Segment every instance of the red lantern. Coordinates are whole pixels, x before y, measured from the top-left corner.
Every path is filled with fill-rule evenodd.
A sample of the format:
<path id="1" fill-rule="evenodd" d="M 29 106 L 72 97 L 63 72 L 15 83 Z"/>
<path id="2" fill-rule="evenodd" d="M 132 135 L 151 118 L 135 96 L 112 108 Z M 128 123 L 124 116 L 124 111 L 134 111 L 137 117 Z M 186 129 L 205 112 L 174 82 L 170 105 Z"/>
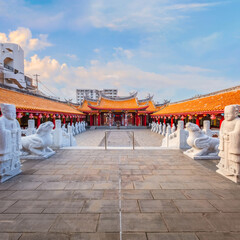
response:
<path id="1" fill-rule="evenodd" d="M 189 120 L 192 120 L 192 115 L 189 115 Z"/>
<path id="2" fill-rule="evenodd" d="M 32 113 L 29 115 L 30 120 L 31 119 L 35 118 L 34 117 Z"/>
<path id="3" fill-rule="evenodd" d="M 17 116 L 17 118 L 22 118 L 22 113 L 18 113 Z"/>
<path id="4" fill-rule="evenodd" d="M 181 118 L 183 121 L 185 118 L 185 116 L 182 115 Z"/>
<path id="5" fill-rule="evenodd" d="M 217 118 L 216 117 L 213 113 L 210 118 L 211 119 L 213 120 Z"/>
<path id="6" fill-rule="evenodd" d="M 41 113 L 39 116 L 40 119 L 43 117 Z"/>

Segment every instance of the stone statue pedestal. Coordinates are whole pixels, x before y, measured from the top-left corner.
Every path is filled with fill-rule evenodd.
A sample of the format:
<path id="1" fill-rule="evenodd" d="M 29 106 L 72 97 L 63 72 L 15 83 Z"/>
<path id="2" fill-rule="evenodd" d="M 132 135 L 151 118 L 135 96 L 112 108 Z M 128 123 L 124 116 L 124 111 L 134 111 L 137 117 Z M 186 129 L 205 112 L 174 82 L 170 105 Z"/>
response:
<path id="1" fill-rule="evenodd" d="M 195 154 L 193 151 L 192 153 L 190 152 L 191 153 L 184 152 L 184 154 L 191 158 L 195 160 L 220 160 L 220 157 L 216 155 L 212 155 L 211 157 L 211 155 L 199 156 L 195 156 Z"/>
<path id="2" fill-rule="evenodd" d="M 219 168 L 216 172 L 220 174 L 230 180 L 236 183 L 240 183 L 240 179 L 239 175 L 234 175 L 225 169 L 223 168 Z"/>
<path id="3" fill-rule="evenodd" d="M 45 152 L 45 154 L 41 156 L 42 155 L 28 154 L 22 153 L 21 158 L 21 159 L 28 160 L 43 160 L 49 158 L 55 154 L 55 151 L 48 151 L 50 152 Z"/>

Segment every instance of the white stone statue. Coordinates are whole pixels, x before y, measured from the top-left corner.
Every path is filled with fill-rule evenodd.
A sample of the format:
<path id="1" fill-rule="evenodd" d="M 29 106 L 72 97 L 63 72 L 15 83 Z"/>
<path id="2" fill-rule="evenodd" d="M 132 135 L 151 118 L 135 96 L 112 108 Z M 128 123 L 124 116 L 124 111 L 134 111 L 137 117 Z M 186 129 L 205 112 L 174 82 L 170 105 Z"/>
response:
<path id="1" fill-rule="evenodd" d="M 171 134 L 171 127 L 169 123 L 167 123 L 166 134 L 169 135 Z"/>
<path id="2" fill-rule="evenodd" d="M 156 123 L 155 122 L 152 122 L 152 126 L 151 130 L 153 133 L 156 125 Z"/>
<path id="3" fill-rule="evenodd" d="M 29 119 L 28 122 L 28 127 L 26 131 L 26 136 L 28 136 L 36 133 L 35 122 L 35 120 L 33 119 Z"/>
<path id="4" fill-rule="evenodd" d="M 67 127 L 66 129 L 65 124 L 62 125 L 62 130 L 67 133 Z"/>
<path id="5" fill-rule="evenodd" d="M 53 142 L 52 135 L 51 133 L 54 126 L 53 122 L 48 121 L 46 122 L 41 124 L 34 135 L 26 136 L 21 138 L 22 142 L 22 154 L 21 158 L 26 159 L 45 159 L 55 154 L 55 152 L 49 147 L 51 146 Z"/>
<path id="6" fill-rule="evenodd" d="M 202 131 L 207 135 L 211 137 L 212 137 L 212 132 L 210 128 L 210 121 L 208 120 L 204 120 L 203 123 L 203 127 Z"/>
<path id="7" fill-rule="evenodd" d="M 16 118 L 16 109 L 14 105 L 6 104 L 1 104 L 2 117 L 0 117 L 0 181 L 1 183 L 18 174 L 21 173 L 20 153 L 21 137 L 21 131 L 20 126 Z"/>
<path id="8" fill-rule="evenodd" d="M 183 153 L 194 159 L 219 159 L 218 154 L 219 139 L 217 138 L 210 137 L 207 135 L 201 130 L 197 124 L 192 123 L 188 122 L 186 126 L 187 131 L 188 129 L 189 135 L 187 139 L 187 143 L 192 148 Z"/>
<path id="9" fill-rule="evenodd" d="M 220 140 L 219 151 L 220 149 L 219 155 L 221 159 L 217 166 L 218 168 L 217 172 L 237 183 L 240 183 L 240 119 L 238 116 L 240 108 L 240 105 L 230 105 L 225 107 L 224 114 L 225 119 L 222 123 L 220 130 Z"/>
<path id="10" fill-rule="evenodd" d="M 160 121 L 158 133 L 159 134 L 163 133 L 162 132 L 162 127 L 163 127 L 161 122 Z"/>
<path id="11" fill-rule="evenodd" d="M 70 134 L 66 132 L 61 127 L 61 120 L 56 120 L 56 126 L 54 130 L 53 131 L 53 145 L 52 145 L 54 148 L 69 147 L 71 146 Z"/>
<path id="12" fill-rule="evenodd" d="M 174 133 L 176 131 L 176 127 L 174 123 L 173 124 L 171 129 L 171 133 Z"/>
<path id="13" fill-rule="evenodd" d="M 168 141 L 164 140 L 162 145 L 163 147 L 167 147 L 181 149 L 186 149 L 190 148 L 188 144 L 187 145 L 188 130 L 187 132 L 184 128 L 184 122 L 180 120 L 179 119 L 177 130 L 169 135 L 169 139 Z"/>
<path id="14" fill-rule="evenodd" d="M 163 127 L 162 134 L 164 137 L 166 134 L 166 125 L 167 124 L 163 123 Z"/>
<path id="15" fill-rule="evenodd" d="M 82 122 L 83 126 L 83 131 L 87 131 L 86 130 L 87 123 L 84 121 Z"/>
<path id="16" fill-rule="evenodd" d="M 73 130 L 72 126 L 68 125 L 68 133 L 70 137 L 70 146 L 76 146 L 76 144 L 77 146 L 76 141 L 73 135 Z"/>

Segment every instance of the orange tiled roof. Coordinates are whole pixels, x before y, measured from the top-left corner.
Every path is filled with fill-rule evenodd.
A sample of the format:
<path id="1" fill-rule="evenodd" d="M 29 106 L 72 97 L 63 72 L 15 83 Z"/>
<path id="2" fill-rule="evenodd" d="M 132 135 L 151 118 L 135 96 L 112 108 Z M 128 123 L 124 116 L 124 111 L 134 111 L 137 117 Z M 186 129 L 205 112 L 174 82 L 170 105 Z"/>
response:
<path id="1" fill-rule="evenodd" d="M 139 102 L 139 104 L 140 106 L 148 104 L 148 106 L 146 110 L 146 111 L 150 112 L 154 112 L 158 110 L 157 106 L 156 108 L 153 102 L 152 101 L 152 100 L 144 102 Z"/>
<path id="2" fill-rule="evenodd" d="M 23 93 L 13 91 L 1 88 L 0 89 L 0 103 L 4 103 L 13 104 L 16 106 L 17 110 L 36 111 L 43 112 L 60 113 L 79 114 L 83 114 L 83 113 L 66 104 L 50 100 L 35 96 L 30 95 Z"/>
<path id="3" fill-rule="evenodd" d="M 141 105 L 140 107 L 136 99 L 136 98 L 127 99 L 121 100 L 115 100 L 107 99 L 102 97 L 99 101 L 97 105 L 92 106 L 88 105 L 93 109 L 110 109 L 121 110 L 121 109 L 128 110 L 134 110 L 143 109 L 147 107 L 149 105 Z"/>
<path id="4" fill-rule="evenodd" d="M 233 104 L 240 104 L 240 89 L 238 88 L 239 89 L 232 90 L 225 92 L 223 92 L 208 96 L 182 102 L 170 104 L 164 108 L 154 113 L 153 115 L 163 115 L 174 114 L 201 113 L 222 112 L 224 111 L 225 106 Z"/>
<path id="5" fill-rule="evenodd" d="M 97 103 L 98 102 L 87 100 L 85 99 L 82 104 L 82 105 L 78 107 L 78 111 L 79 110 L 83 112 L 90 112 L 93 110 L 88 106 L 90 102 L 91 105 L 96 105 Z"/>

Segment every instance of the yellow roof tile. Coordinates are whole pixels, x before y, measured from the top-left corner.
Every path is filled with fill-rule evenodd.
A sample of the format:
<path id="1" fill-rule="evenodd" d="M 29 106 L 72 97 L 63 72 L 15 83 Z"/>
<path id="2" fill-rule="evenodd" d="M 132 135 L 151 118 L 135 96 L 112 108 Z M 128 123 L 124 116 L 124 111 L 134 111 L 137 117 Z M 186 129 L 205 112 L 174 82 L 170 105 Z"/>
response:
<path id="1" fill-rule="evenodd" d="M 79 114 L 83 114 L 83 113 L 68 105 L 64 103 L 59 102 L 27 94 L 0 88 L 0 103 L 4 103 L 13 104 L 16 106 L 17 110 L 20 110 L 33 111 L 59 113 Z"/>

